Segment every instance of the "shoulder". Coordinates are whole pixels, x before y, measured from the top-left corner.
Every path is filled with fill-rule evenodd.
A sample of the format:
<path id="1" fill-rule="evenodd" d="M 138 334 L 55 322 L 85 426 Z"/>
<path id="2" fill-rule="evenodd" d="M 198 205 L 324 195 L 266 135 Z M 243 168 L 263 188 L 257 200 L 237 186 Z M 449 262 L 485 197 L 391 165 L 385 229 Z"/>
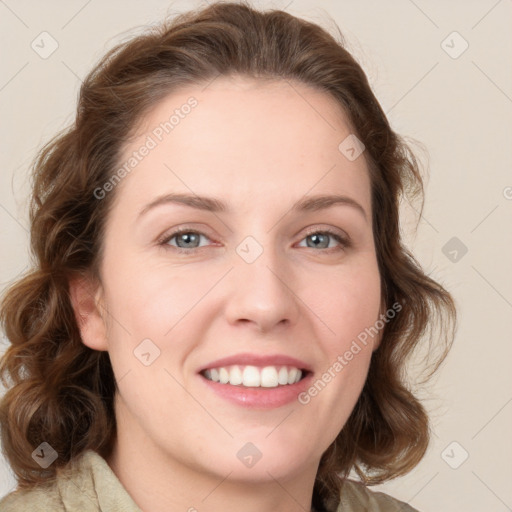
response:
<path id="1" fill-rule="evenodd" d="M 3 498 L 0 502 L 0 512 L 46 512 L 50 510 L 53 512 L 66 512 L 69 510 L 65 503 L 70 497 L 68 488 L 71 483 L 79 481 L 83 482 L 81 487 L 86 486 L 90 482 L 89 471 L 90 463 L 94 460 L 94 456 L 92 457 L 86 452 L 75 460 L 64 467 L 58 470 L 57 475 L 44 483 L 38 484 L 28 488 L 24 487 L 19 487 L 15 490 Z M 75 493 L 80 489 L 77 487 Z"/>
<path id="2" fill-rule="evenodd" d="M 375 512 L 419 512 L 409 505 L 390 496 L 384 493 L 371 491 L 364 484 L 354 481 L 346 480 L 343 485 L 341 493 L 341 499 L 338 508 L 335 512 L 358 512 L 362 511 Z"/>
<path id="3" fill-rule="evenodd" d="M 104 459 L 94 451 L 88 451 L 59 471 L 56 478 L 47 484 L 35 486 L 29 489 L 19 489 L 9 494 L 0 501 L 0 512 L 73 512 L 77 511 L 84 512 L 141 512 L 124 489 Z"/>
<path id="4" fill-rule="evenodd" d="M 55 484 L 45 486 L 40 486 L 29 489 L 18 489 L 5 496 L 0 502 L 0 511 L 5 512 L 22 512 L 26 511 L 37 512 L 46 512 L 50 510 L 57 512 L 64 511 L 63 505 L 58 493 Z"/>

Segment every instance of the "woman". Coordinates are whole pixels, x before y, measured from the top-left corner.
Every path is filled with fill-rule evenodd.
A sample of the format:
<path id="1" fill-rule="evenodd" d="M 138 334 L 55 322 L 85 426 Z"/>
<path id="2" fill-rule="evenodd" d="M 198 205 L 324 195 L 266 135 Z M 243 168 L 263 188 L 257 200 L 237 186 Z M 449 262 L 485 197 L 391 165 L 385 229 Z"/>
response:
<path id="1" fill-rule="evenodd" d="M 455 310 L 451 294 L 425 274 L 400 241 L 398 207 L 401 194 L 422 195 L 422 182 L 414 154 L 390 127 L 361 68 L 339 42 L 318 26 L 280 11 L 260 12 L 246 4 L 218 3 L 158 26 L 110 51 L 82 83 L 75 124 L 44 147 L 34 165 L 31 241 L 38 265 L 10 289 L 3 300 L 2 321 L 11 344 L 2 361 L 1 372 L 9 388 L 0 405 L 3 450 L 19 481 L 19 489 L 1 501 L 2 510 L 213 511 L 230 509 L 296 511 L 415 510 L 408 505 L 365 487 L 405 474 L 419 463 L 428 446 L 428 417 L 404 380 L 404 365 L 414 348 L 427 341 L 442 350 L 433 367 L 438 367 L 453 337 Z M 348 479 L 352 470 L 362 481 Z"/>

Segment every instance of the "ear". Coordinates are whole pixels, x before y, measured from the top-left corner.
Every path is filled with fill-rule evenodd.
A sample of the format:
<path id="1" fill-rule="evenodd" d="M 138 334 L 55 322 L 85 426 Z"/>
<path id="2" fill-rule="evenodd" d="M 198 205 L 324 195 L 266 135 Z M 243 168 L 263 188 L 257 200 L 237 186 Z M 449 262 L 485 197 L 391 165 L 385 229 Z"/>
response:
<path id="1" fill-rule="evenodd" d="M 100 351 L 106 351 L 108 347 L 107 340 L 107 328 L 104 318 L 103 296 L 103 292 L 99 284 L 95 284 L 91 278 L 83 276 L 78 276 L 70 279 L 69 284 L 69 288 L 71 303 L 75 314 L 75 318 L 81 334 L 82 342 L 87 346 L 92 349 Z"/>

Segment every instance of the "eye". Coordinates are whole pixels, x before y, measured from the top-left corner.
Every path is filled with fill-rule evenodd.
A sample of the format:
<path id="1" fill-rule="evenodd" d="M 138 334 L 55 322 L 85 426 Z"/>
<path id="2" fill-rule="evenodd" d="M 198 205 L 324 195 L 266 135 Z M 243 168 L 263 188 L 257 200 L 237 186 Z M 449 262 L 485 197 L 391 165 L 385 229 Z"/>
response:
<path id="1" fill-rule="evenodd" d="M 306 240 L 306 247 L 311 248 L 317 248 L 327 250 L 327 252 L 338 251 L 350 246 L 349 239 L 334 231 L 330 230 L 317 230 L 309 232 L 303 240 Z M 334 240 L 338 245 L 336 246 L 329 243 Z M 312 241 L 309 244 L 308 240 Z"/>
<path id="2" fill-rule="evenodd" d="M 202 237 L 210 240 L 207 236 L 200 232 L 185 228 L 174 231 L 159 242 L 161 246 L 169 245 L 175 248 L 177 252 L 188 253 L 200 248 L 198 245 Z M 175 238 L 176 244 L 171 243 Z"/>

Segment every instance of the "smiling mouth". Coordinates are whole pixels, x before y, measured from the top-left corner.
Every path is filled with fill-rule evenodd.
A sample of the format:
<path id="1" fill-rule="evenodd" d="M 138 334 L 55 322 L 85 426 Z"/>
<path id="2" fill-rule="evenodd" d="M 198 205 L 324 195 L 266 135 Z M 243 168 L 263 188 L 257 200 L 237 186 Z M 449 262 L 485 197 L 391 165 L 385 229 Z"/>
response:
<path id="1" fill-rule="evenodd" d="M 304 378 L 309 373 L 307 370 L 285 365 L 259 367 L 251 365 L 231 365 L 227 366 L 207 369 L 200 372 L 203 377 L 210 381 L 233 386 L 255 388 L 274 388 L 282 386 L 287 386 L 295 384 Z"/>

